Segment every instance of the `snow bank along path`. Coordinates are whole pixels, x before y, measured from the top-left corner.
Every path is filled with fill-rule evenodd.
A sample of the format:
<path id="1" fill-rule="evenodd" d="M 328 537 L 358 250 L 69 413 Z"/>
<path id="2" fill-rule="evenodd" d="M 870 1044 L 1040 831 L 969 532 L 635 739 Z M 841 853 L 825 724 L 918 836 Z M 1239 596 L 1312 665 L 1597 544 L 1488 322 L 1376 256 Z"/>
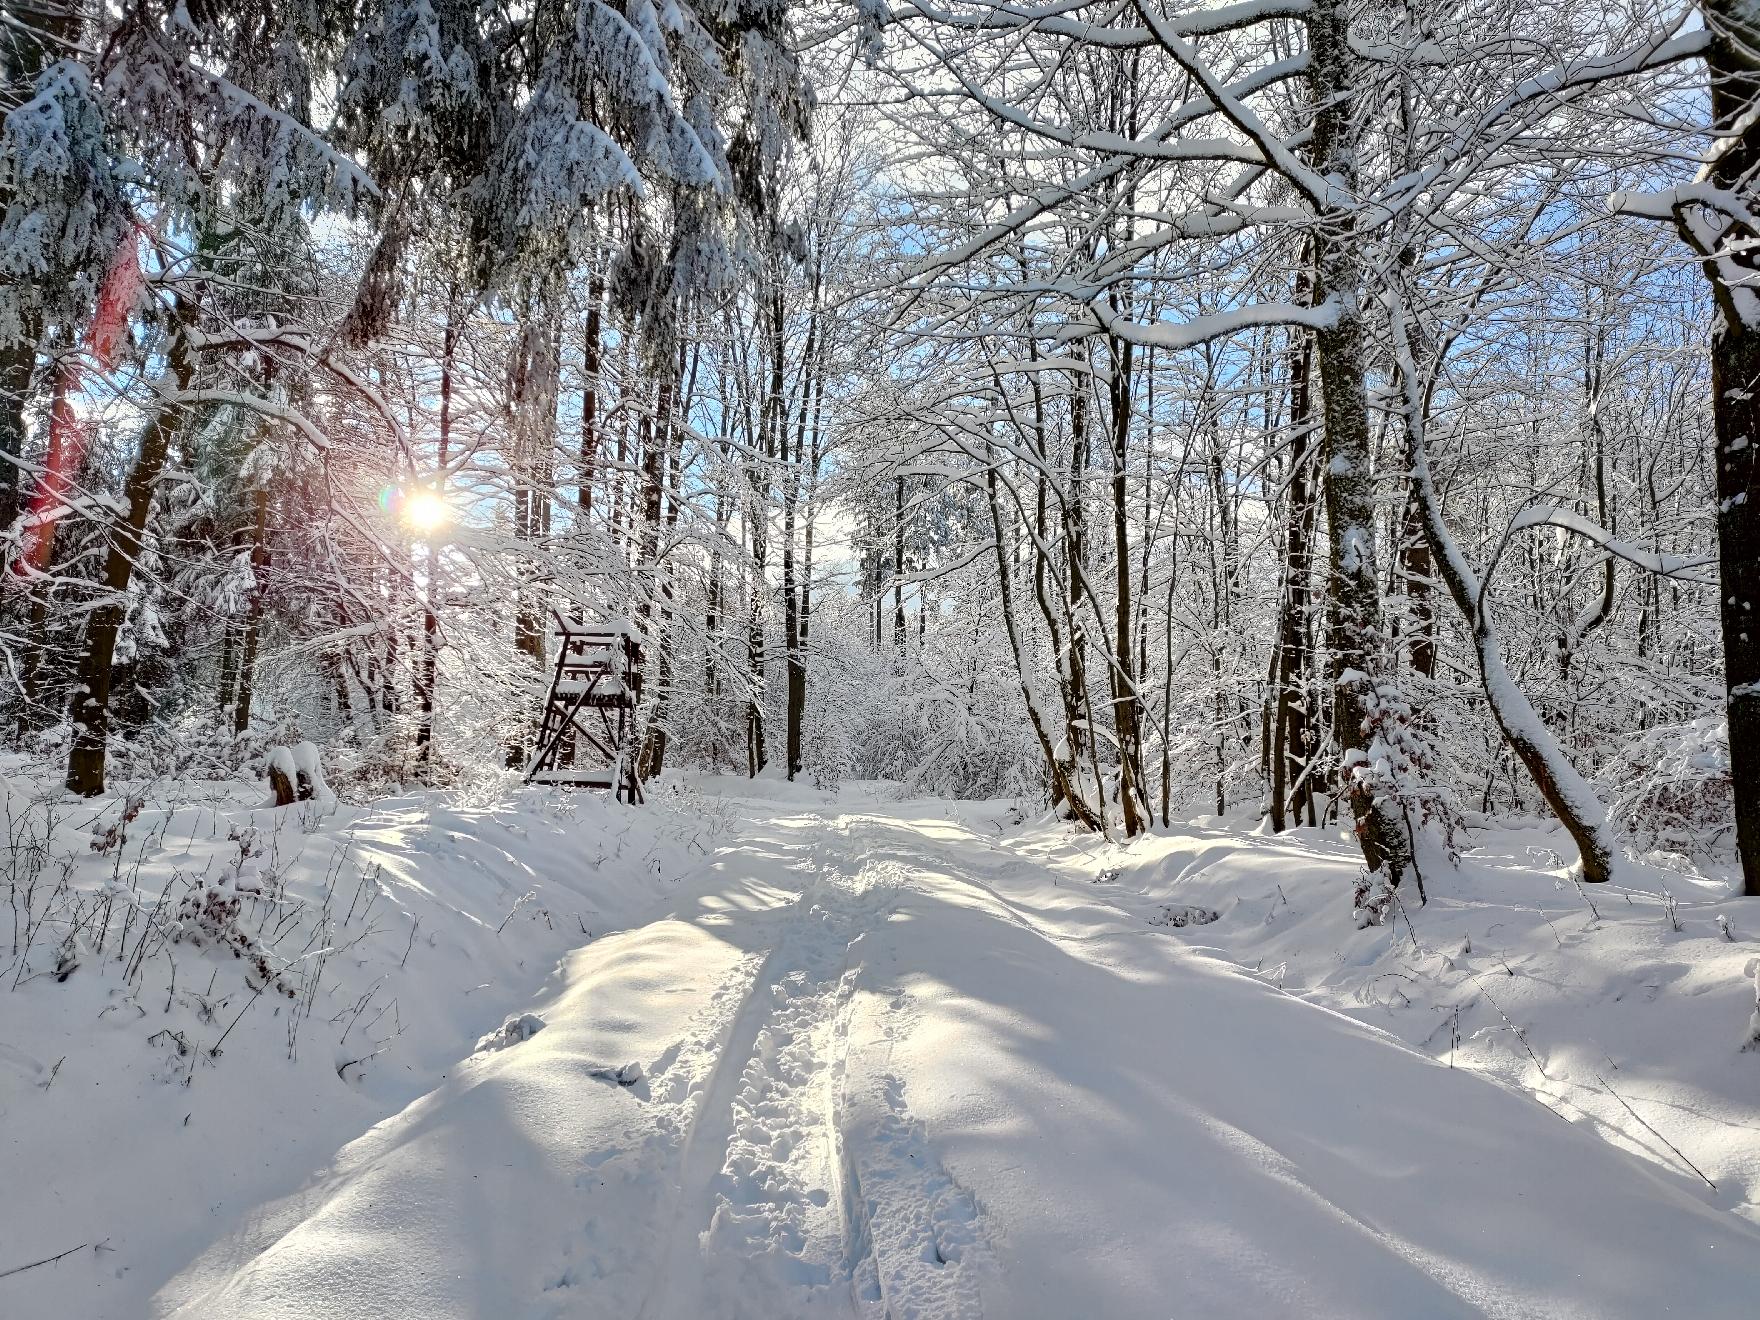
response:
<path id="1" fill-rule="evenodd" d="M 1523 1095 L 1437 1063 L 1368 1026 L 1282 994 L 1108 903 L 1102 888 L 1070 885 L 926 804 L 842 812 L 753 803 L 741 832 L 685 881 L 671 916 L 577 950 L 534 1035 L 472 1058 L 437 1089 L 352 1143 L 301 1194 L 263 1208 L 160 1292 L 156 1313 L 188 1317 L 642 1317 L 646 1320 L 809 1317 L 990 1318 L 1351 1316 L 1752 1317 L 1760 1289 L 1760 1229 L 1703 1201 L 1685 1180 L 1634 1160 Z"/>

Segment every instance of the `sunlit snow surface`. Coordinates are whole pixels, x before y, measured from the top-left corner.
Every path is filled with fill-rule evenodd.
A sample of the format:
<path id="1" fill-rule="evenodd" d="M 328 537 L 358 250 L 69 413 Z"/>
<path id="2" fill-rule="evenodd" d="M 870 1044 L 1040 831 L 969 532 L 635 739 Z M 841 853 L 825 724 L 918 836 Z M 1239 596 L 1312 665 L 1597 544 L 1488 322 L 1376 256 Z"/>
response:
<path id="1" fill-rule="evenodd" d="M 388 892 L 446 932 L 413 971 L 395 966 L 408 930 L 350 985 L 357 998 L 376 976 L 410 1002 L 411 1046 L 353 1080 L 285 1059 L 285 1043 L 261 1022 L 251 1054 L 160 1081 L 140 1042 L 151 1022 L 92 1037 L 101 981 L 33 984 L 0 999 L 0 1035 L 32 1058 L 70 1056 L 49 1091 L 2 1070 L 7 1169 L 0 1270 L 91 1236 L 112 1246 L 0 1281 L 5 1316 L 399 1317 L 943 1317 L 1752 1316 L 1760 1267 L 1754 1110 L 1732 1110 L 1731 1087 L 1760 1084 L 1760 1056 L 1742 1053 L 1744 932 L 1725 942 L 1702 895 L 1685 894 L 1679 933 L 1638 895 L 1598 894 L 1598 920 L 1531 855 L 1521 871 L 1473 858 L 1459 877 L 1432 876 L 1433 902 L 1393 931 L 1351 925 L 1348 846 L 1316 833 L 1275 841 L 1209 822 L 1122 847 L 1008 819 L 1005 804 L 888 803 L 878 794 L 720 780 L 644 815 L 591 802 L 562 819 L 536 799 L 472 810 L 382 803 L 355 822 L 356 843 L 384 859 Z M 1711 1192 L 1605 1095 L 1572 1097 L 1596 1073 L 1720 1182 Z M 1219 913 L 1208 924 L 1168 925 L 1174 908 Z"/>

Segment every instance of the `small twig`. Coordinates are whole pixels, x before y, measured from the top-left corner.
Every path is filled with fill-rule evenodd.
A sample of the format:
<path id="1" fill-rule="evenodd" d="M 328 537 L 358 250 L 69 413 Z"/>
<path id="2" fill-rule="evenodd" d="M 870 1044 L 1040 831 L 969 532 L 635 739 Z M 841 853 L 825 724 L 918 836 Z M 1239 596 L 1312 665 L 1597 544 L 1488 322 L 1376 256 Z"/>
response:
<path id="1" fill-rule="evenodd" d="M 1595 1077 L 1633 1118 L 1660 1141 L 1713 1191 L 1717 1190 L 1716 1184 L 1710 1179 L 1672 1143 L 1647 1121 L 1640 1116 L 1624 1098 L 1620 1096 L 1598 1071 Z"/>
<path id="2" fill-rule="evenodd" d="M 1399 914 L 1405 918 L 1415 954 L 1422 951 L 1412 922 L 1404 902 L 1400 899 L 1397 888 L 1388 891 Z"/>
<path id="3" fill-rule="evenodd" d="M 345 1071 L 348 1067 L 364 1065 L 384 1051 L 380 1048 L 360 1058 L 348 1060 L 338 1065 L 336 1069 L 337 1077 L 346 1083 Z"/>
<path id="4" fill-rule="evenodd" d="M 1585 903 L 1591 913 L 1593 921 L 1600 922 L 1600 915 L 1598 909 L 1576 875 L 1572 873 L 1570 878 L 1578 893 Z"/>
<path id="5" fill-rule="evenodd" d="M 1545 920 L 1554 935 L 1558 947 L 1563 948 L 1563 942 L 1557 930 L 1550 917 L 1536 906 L 1533 910 Z"/>
<path id="6" fill-rule="evenodd" d="M 1506 1014 L 1478 977 L 1474 975 L 1473 979 L 1505 1023 L 1521 1043 L 1543 1077 L 1548 1076 L 1543 1065 L 1527 1040 L 1525 1034 Z"/>
<path id="7" fill-rule="evenodd" d="M 5 1278 L 45 1264 L 52 1264 L 90 1245 L 90 1243 L 83 1243 L 54 1255 L 0 1272 L 0 1278 Z"/>
<path id="8" fill-rule="evenodd" d="M 1419 835 L 1412 823 L 1409 812 L 1409 805 L 1402 800 L 1401 807 L 1408 838 L 1413 844 L 1410 862 L 1420 897 L 1420 906 L 1427 906 L 1427 894 L 1423 874 L 1417 858 L 1417 842 Z M 1408 915 L 1408 927 L 1411 921 Z"/>
<path id="9" fill-rule="evenodd" d="M 536 889 L 530 889 L 517 900 L 507 915 L 496 929 L 496 934 L 500 935 L 512 918 L 525 903 L 535 898 L 537 894 Z"/>
<path id="10" fill-rule="evenodd" d="M 231 1032 L 268 987 L 269 982 L 265 981 L 229 1025 L 208 1052 L 210 1057 L 217 1059 L 220 1055 L 221 1047 Z"/>

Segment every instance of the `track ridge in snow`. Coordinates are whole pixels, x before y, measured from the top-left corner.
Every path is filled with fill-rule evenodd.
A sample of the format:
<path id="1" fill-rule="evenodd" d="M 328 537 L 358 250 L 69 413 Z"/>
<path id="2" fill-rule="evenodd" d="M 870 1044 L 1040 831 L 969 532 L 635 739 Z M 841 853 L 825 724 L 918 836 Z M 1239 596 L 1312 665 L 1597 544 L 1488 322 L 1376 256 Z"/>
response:
<path id="1" fill-rule="evenodd" d="M 846 1269 L 857 1314 L 865 1320 L 981 1320 L 979 1274 L 989 1264 L 980 1209 L 974 1197 L 935 1159 L 925 1126 L 908 1111 L 903 1082 L 888 1066 L 892 1044 L 911 1019 L 908 995 L 871 989 L 858 1002 L 860 966 L 847 971 L 839 988 L 830 1068 L 826 1078 L 828 1127 L 833 1135 L 836 1177 L 845 1235 Z M 884 1006 L 877 1035 L 851 1044 L 858 1003 Z M 898 889 L 906 889 L 903 868 L 891 861 L 865 864 L 861 873 L 880 872 Z M 852 825 L 865 823 L 845 816 L 835 823 L 839 834 L 854 843 Z"/>
<path id="2" fill-rule="evenodd" d="M 826 858 L 828 839 L 821 833 L 805 865 L 809 881 L 786 908 L 764 916 L 772 939 L 722 1037 L 721 1049 L 693 1106 L 678 1165 L 677 1214 L 648 1294 L 638 1314 L 648 1320 L 700 1315 L 710 1303 L 765 1320 L 851 1315 L 851 1256 L 839 1178 L 835 1104 L 828 1104 L 842 1012 L 860 969 L 852 965 L 868 923 L 883 918 L 897 888 L 895 868 L 866 868 L 851 876 Z"/>
<path id="3" fill-rule="evenodd" d="M 902 1081 L 893 1075 L 879 1075 L 863 1094 L 843 1096 L 839 1117 L 842 1193 L 858 1257 L 852 1270 L 852 1289 L 863 1320 L 981 1320 L 982 1306 L 978 1277 L 984 1250 L 981 1212 L 975 1199 L 930 1153 L 926 1130 L 904 1103 Z"/>

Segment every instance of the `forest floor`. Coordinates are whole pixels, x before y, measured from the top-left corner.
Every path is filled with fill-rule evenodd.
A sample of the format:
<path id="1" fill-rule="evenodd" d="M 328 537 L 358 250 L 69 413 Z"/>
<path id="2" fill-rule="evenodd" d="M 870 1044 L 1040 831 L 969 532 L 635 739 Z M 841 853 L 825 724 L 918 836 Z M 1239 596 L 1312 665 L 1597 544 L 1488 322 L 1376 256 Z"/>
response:
<path id="1" fill-rule="evenodd" d="M 515 808 L 400 800 L 291 826 L 312 842 L 342 838 L 371 863 L 390 921 L 338 959 L 322 1049 L 239 1028 L 221 1056 L 142 1053 L 136 1037 L 168 1014 L 204 1047 L 230 1017 L 117 975 L 36 976 L 0 998 L 0 1146 L 12 1176 L 0 1196 L 0 1272 L 81 1243 L 62 1261 L 0 1278 L 0 1314 L 14 1317 L 568 1317 L 1062 1320 L 1066 1317 L 1752 1316 L 1760 1249 L 1760 1055 L 1743 1051 L 1752 925 L 1715 885 L 1649 875 L 1586 906 L 1532 836 L 1501 834 L 1392 928 L 1353 929 L 1348 844 L 1314 830 L 1278 839 L 1203 821 L 1121 847 L 1015 817 L 1006 804 L 890 803 L 880 794 L 704 779 L 646 815 L 594 801 L 560 813 L 526 793 Z M 348 1007 L 380 985 L 404 1003 L 397 1036 L 363 1034 Z M 278 873 L 296 889 L 343 865 L 309 841 Z M 117 1002 L 139 1012 L 104 1052 L 85 1040 Z M 199 827 L 176 845 L 183 806 L 158 829 L 158 847 L 200 857 Z M 279 831 L 293 815 L 211 808 Z"/>

